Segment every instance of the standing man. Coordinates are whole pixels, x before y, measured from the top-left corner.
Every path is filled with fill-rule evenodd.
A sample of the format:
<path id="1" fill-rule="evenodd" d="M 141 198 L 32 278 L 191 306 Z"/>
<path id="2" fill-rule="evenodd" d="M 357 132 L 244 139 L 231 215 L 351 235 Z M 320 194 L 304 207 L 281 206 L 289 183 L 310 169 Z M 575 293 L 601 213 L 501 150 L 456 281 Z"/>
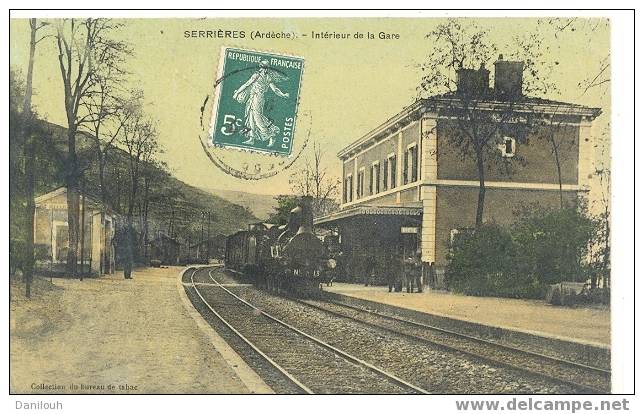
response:
<path id="1" fill-rule="evenodd" d="M 405 255 L 403 259 L 403 285 L 406 289 L 407 293 L 413 293 L 413 286 L 416 285 L 418 292 L 422 292 L 421 279 L 420 270 L 421 272 L 420 259 L 420 255 L 418 250 L 414 253 L 411 252 Z"/>
<path id="2" fill-rule="evenodd" d="M 436 287 L 436 283 L 435 262 L 431 262 L 429 266 L 428 273 L 428 280 L 426 284 L 428 288 L 434 288 Z"/>
<path id="3" fill-rule="evenodd" d="M 415 267 L 413 275 L 417 289 L 417 293 L 422 293 L 423 289 L 422 278 L 422 263 L 421 258 L 422 252 L 419 248 L 416 252 L 415 261 L 414 265 Z"/>
<path id="4" fill-rule="evenodd" d="M 399 269 L 394 259 L 396 255 L 388 254 L 386 258 L 385 262 L 383 266 L 383 270 L 386 275 L 388 287 L 388 292 L 397 291 L 397 283 L 399 280 Z"/>
<path id="5" fill-rule="evenodd" d="M 374 254 L 368 254 L 365 265 L 364 286 L 374 285 L 375 275 L 375 270 L 376 266 Z"/>

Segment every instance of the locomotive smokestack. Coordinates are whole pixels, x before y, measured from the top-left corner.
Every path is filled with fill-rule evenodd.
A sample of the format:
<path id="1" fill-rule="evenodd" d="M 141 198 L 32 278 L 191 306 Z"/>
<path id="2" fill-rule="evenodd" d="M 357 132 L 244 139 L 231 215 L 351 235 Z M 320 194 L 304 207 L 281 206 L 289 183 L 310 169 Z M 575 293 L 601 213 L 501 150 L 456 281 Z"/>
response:
<path id="1" fill-rule="evenodd" d="M 301 223 L 300 227 L 297 232 L 297 234 L 306 233 L 313 233 L 313 223 L 312 200 L 312 196 L 303 196 L 300 201 L 301 213 Z"/>
<path id="2" fill-rule="evenodd" d="M 291 233 L 291 235 L 295 234 L 299 229 L 301 225 L 302 209 L 299 205 L 290 211 L 288 224 L 287 227 L 287 231 Z"/>

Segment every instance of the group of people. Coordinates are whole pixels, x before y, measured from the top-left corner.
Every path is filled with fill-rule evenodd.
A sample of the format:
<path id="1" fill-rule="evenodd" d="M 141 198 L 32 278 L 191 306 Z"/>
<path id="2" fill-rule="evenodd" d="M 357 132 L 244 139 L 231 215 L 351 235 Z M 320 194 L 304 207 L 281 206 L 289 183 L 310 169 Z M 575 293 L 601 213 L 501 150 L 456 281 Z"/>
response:
<path id="1" fill-rule="evenodd" d="M 415 288 L 418 293 L 423 292 L 421 252 L 418 250 L 404 255 L 398 269 L 389 269 L 385 270 L 387 275 L 387 280 L 389 292 L 399 292 L 406 288 L 406 293 L 413 293 Z M 378 268 L 374 255 L 367 257 L 365 269 L 365 278 L 364 282 L 365 286 L 374 285 L 377 278 L 377 272 L 384 270 Z"/>

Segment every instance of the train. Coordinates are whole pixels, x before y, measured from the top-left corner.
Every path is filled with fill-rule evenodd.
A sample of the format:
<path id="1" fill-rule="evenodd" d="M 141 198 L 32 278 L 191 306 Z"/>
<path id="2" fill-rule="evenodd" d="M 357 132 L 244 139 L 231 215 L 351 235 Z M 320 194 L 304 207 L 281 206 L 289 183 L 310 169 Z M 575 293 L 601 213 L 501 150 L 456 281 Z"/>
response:
<path id="1" fill-rule="evenodd" d="M 316 236 L 313 231 L 312 198 L 305 196 L 300 199 L 297 206 L 290 211 L 287 224 L 280 226 L 263 223 L 250 224 L 248 230 L 239 231 L 227 237 L 225 244 L 225 268 L 252 280 L 257 287 L 276 293 L 307 297 L 316 295 L 323 283 L 329 284 L 335 277 L 338 255 L 341 254 L 332 235 L 323 239 Z"/>

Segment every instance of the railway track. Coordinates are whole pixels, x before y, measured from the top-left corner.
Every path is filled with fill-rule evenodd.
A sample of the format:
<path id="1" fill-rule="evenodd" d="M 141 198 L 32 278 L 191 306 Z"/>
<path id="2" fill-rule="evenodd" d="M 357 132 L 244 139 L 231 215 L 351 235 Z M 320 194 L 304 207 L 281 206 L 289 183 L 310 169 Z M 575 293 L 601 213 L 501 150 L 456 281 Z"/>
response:
<path id="1" fill-rule="evenodd" d="M 224 285 L 230 293 L 217 289 L 220 295 L 236 296 L 253 304 L 253 308 L 246 305 L 246 312 L 253 312 L 263 317 L 260 310 L 268 311 L 271 315 L 298 330 L 315 333 L 316 338 L 386 372 L 433 393 L 452 394 L 482 393 L 547 394 L 608 393 L 607 381 L 594 384 L 587 382 L 581 383 L 554 376 L 551 372 L 533 372 L 525 366 L 525 356 L 514 355 L 514 361 L 505 355 L 500 361 L 487 354 L 481 353 L 480 344 L 470 344 L 474 349 L 460 349 L 445 343 L 444 333 L 437 334 L 440 340 L 431 341 L 418 331 L 419 327 L 413 328 L 397 320 L 391 320 L 389 326 L 384 324 L 379 314 L 354 310 L 344 307 L 339 309 L 331 303 L 316 301 L 303 302 L 280 296 L 237 283 L 237 278 L 215 268 L 207 272 L 203 271 L 198 274 L 197 288 L 212 288 Z M 386 391 L 377 390 L 362 379 L 362 385 L 356 386 L 356 379 L 350 379 L 345 369 L 325 376 L 319 388 L 315 389 L 310 381 L 302 379 L 301 374 L 290 369 L 288 365 L 280 364 L 303 383 L 309 385 L 313 392 L 358 393 L 415 392 L 408 389 L 391 391 L 391 380 Z M 305 355 L 305 376 L 310 370 L 330 373 L 322 366 Z M 304 356 L 301 350 L 304 339 L 299 337 L 291 342 L 291 346 Z M 413 330 L 403 332 L 401 326 Z M 328 382 L 336 383 L 329 388 Z M 331 317 L 329 311 L 336 311 Z M 220 297 L 217 301 L 227 300 Z M 366 318 L 373 317 L 375 321 Z"/>
<path id="2" fill-rule="evenodd" d="M 417 394 L 428 394 L 428 391 L 400 378 L 395 375 L 344 351 L 268 313 L 242 298 L 229 289 L 235 284 L 221 283 L 214 278 L 209 269 L 196 269 L 190 276 L 190 286 L 205 307 L 255 354 L 268 364 L 299 392 L 308 394 L 319 393 Z M 195 282 L 195 274 L 207 271 L 212 283 Z"/>
<path id="3" fill-rule="evenodd" d="M 447 351 L 461 353 L 489 364 L 507 368 L 559 384 L 569 386 L 580 392 L 598 394 L 610 393 L 610 370 L 600 368 L 565 360 L 494 342 L 468 335 L 391 315 L 377 313 L 357 306 L 331 301 L 293 299 L 301 304 L 337 317 L 348 319 L 375 328 L 433 346 L 439 347 Z"/>

